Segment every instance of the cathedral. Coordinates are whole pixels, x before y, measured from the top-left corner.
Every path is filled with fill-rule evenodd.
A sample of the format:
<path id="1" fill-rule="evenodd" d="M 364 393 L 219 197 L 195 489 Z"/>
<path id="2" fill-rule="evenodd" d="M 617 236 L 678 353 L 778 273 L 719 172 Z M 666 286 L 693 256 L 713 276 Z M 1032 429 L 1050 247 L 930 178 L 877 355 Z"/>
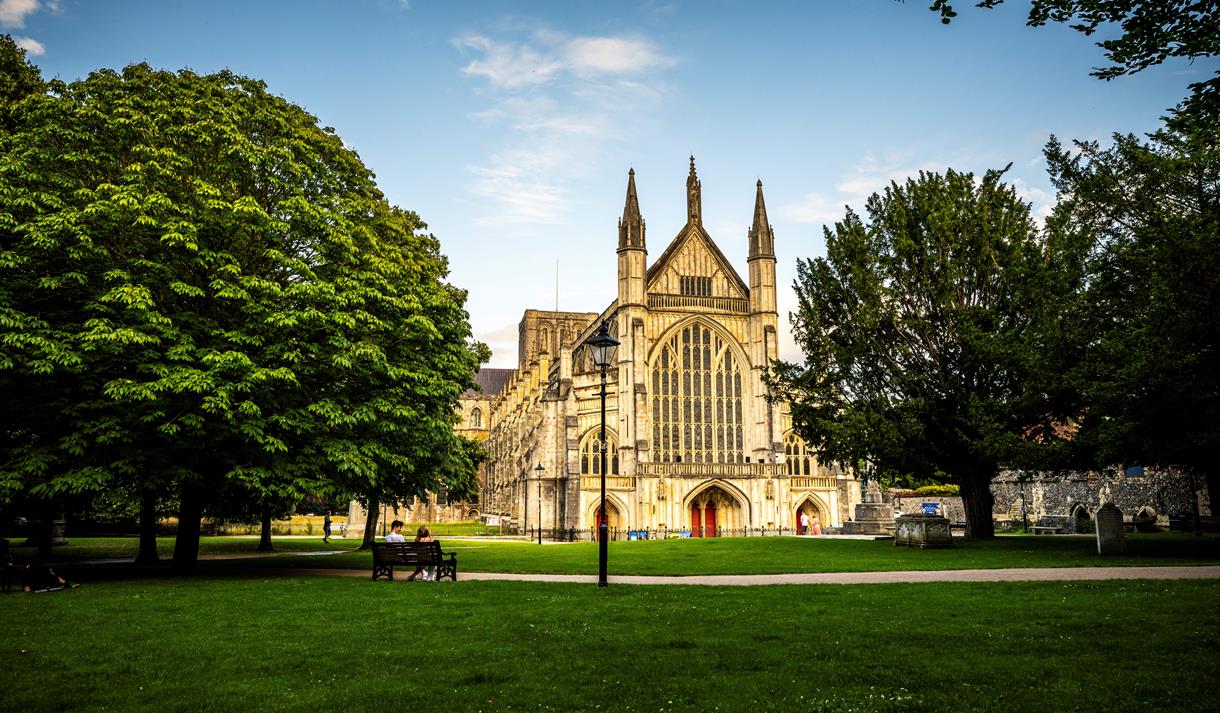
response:
<path id="1" fill-rule="evenodd" d="M 511 527 L 562 536 L 561 531 L 589 532 L 604 516 L 613 531 L 689 532 L 691 536 L 744 535 L 797 527 L 802 512 L 825 528 L 841 526 L 860 497 L 859 484 L 847 471 L 819 463 L 792 429 L 786 406 L 768 402 L 762 373 L 777 354 L 778 322 L 774 233 L 767 219 L 761 180 L 757 185 L 752 227 L 748 231 L 748 282 L 740 276 L 702 225 L 701 183 L 692 158 L 686 189 L 687 221 L 651 265 L 633 170 L 629 172 L 624 210 L 617 229 L 617 299 L 600 312 L 526 311 L 519 327 L 519 367 L 514 370 L 482 370 L 479 381 L 495 391 L 469 395 L 462 403 L 463 429 L 483 438 L 491 456 L 482 473 L 480 509 L 484 516 L 498 516 Z M 605 444 L 601 440 L 601 375 L 584 343 L 604 322 L 619 344 L 607 373 Z M 601 448 L 606 450 L 606 513 L 600 511 Z"/>

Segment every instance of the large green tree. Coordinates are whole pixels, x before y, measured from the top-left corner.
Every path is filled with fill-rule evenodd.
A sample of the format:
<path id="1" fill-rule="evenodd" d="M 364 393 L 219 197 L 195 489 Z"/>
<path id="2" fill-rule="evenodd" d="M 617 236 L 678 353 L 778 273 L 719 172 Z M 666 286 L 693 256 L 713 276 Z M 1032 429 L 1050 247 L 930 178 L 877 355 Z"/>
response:
<path id="1" fill-rule="evenodd" d="M 1205 475 L 1213 508 L 1220 500 L 1220 148 L 1220 121 L 1202 117 L 1181 118 L 1146 140 L 1132 135 L 1116 135 L 1105 149 L 1097 142 L 1077 142 L 1069 148 L 1052 139 L 1045 154 L 1060 201 L 1047 225 L 1061 243 L 1077 245 L 1087 282 L 1066 322 L 1070 360 L 1063 363 L 1064 388 L 1076 392 L 1078 430 L 1071 441 L 1076 456 L 1092 466 L 1131 462 L 1180 466 Z"/>
<path id="2" fill-rule="evenodd" d="M 472 345 L 463 292 L 445 283 L 448 265 L 417 215 L 388 205 L 359 157 L 303 109 L 269 93 L 263 83 L 226 72 L 203 75 L 133 65 L 120 72 L 104 70 L 20 100 L 18 128 L 0 139 L 4 159 L 0 210 L 0 384 L 30 418 L 6 424 L 0 468 L 0 489 L 51 495 L 112 486 L 116 479 L 137 489 L 176 494 L 180 509 L 175 564 L 192 568 L 197 553 L 199 520 L 211 496 L 229 482 L 267 499 L 291 498 L 332 487 L 393 498 L 434 485 L 441 472 L 423 467 L 458 445 L 452 429 L 456 399 L 471 383 L 480 350 Z"/>
<path id="3" fill-rule="evenodd" d="M 1017 457 L 1034 429 L 1045 420 L 1044 396 L 1037 387 L 1038 360 L 1034 357 L 1047 324 L 1057 281 L 1029 209 L 1001 179 L 1002 172 L 990 171 L 978 181 L 974 175 L 950 170 L 944 174 L 923 173 L 901 185 L 895 183 L 867 200 L 867 222 L 849 209 L 844 219 L 825 231 L 827 256 L 798 262 L 797 295 L 800 309 L 793 317 L 794 334 L 806 357 L 805 364 L 779 364 L 772 377 L 773 394 L 791 401 L 794 427 L 824 458 L 886 473 L 948 478 L 962 487 L 969 537 L 993 536 L 991 482 L 1001 465 Z"/>

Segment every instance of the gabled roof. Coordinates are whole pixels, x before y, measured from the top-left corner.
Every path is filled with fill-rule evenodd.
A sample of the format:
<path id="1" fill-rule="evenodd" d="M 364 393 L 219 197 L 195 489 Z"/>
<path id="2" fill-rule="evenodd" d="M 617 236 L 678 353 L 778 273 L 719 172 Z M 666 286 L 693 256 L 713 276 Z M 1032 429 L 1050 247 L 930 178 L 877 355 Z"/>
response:
<path id="1" fill-rule="evenodd" d="M 696 237 L 701 238 L 726 274 L 731 278 L 741 291 L 743 297 L 749 297 L 749 288 L 704 228 L 699 224 L 688 223 L 676 236 L 659 258 L 649 267 L 646 273 L 645 289 L 649 288 L 656 278 L 661 275 L 685 243 Z"/>
<path id="2" fill-rule="evenodd" d="M 481 368 L 475 374 L 475 382 L 480 389 L 468 389 L 466 394 L 485 394 L 491 396 L 499 395 L 505 384 L 516 374 L 516 369 L 496 368 Z"/>

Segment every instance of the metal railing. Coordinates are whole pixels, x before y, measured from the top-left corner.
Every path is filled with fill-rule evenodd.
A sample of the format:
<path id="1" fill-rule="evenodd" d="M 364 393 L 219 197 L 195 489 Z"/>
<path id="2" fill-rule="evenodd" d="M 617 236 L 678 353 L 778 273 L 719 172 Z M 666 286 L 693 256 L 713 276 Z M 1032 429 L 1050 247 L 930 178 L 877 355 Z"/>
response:
<path id="1" fill-rule="evenodd" d="M 715 528 L 714 534 L 701 528 L 666 529 L 630 528 L 608 528 L 608 541 L 655 540 L 713 537 L 751 537 L 797 535 L 795 528 L 787 527 L 770 528 Z M 596 542 L 596 528 L 570 528 L 564 529 L 542 528 L 542 537 L 544 541 L 559 542 Z M 528 541 L 537 541 L 538 529 L 530 527 L 522 531 Z"/>

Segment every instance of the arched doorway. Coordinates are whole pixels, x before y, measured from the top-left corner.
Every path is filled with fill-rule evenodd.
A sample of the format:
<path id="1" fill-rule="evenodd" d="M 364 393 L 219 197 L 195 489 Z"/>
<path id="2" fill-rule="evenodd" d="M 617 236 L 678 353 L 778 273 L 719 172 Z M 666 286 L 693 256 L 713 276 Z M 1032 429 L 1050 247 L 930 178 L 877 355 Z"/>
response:
<path id="1" fill-rule="evenodd" d="M 608 498 L 606 502 L 606 506 L 608 515 L 606 522 L 608 529 L 612 531 L 623 527 L 623 520 L 621 512 L 615 502 Z M 592 519 L 594 531 L 594 540 L 596 540 L 603 520 L 603 514 L 599 503 L 595 503 Z"/>
<path id="2" fill-rule="evenodd" d="M 747 526 L 747 518 L 737 497 L 719 485 L 713 485 L 700 491 L 689 499 L 689 520 L 692 537 L 715 537 L 723 534 L 727 531 L 737 530 Z"/>
<path id="3" fill-rule="evenodd" d="M 793 525 L 798 534 L 808 534 L 812 531 L 820 532 L 825 527 L 829 526 L 831 522 L 828 509 L 823 506 L 818 500 L 811 495 L 807 495 L 800 502 L 793 513 Z M 808 523 L 808 528 L 802 527 L 801 520 L 802 513 L 806 516 Z"/>

